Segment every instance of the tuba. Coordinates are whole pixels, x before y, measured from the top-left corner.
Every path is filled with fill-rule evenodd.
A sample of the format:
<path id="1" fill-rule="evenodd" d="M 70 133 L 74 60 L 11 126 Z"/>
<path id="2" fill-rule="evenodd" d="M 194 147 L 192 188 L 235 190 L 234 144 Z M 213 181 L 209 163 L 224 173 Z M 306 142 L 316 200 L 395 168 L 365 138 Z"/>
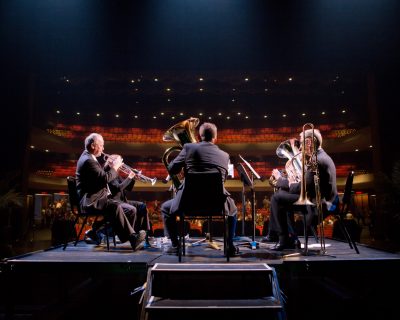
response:
<path id="1" fill-rule="evenodd" d="M 164 164 L 168 172 L 168 166 L 170 162 L 168 157 L 174 152 L 180 152 L 183 148 L 184 143 L 193 143 L 197 142 L 195 130 L 199 123 L 199 119 L 191 117 L 192 118 L 187 119 L 176 124 L 170 128 L 164 133 L 163 137 L 163 141 L 169 142 L 172 141 L 179 143 L 177 144 L 179 145 L 168 148 L 164 153 L 162 157 L 163 164 Z M 171 178 L 176 189 L 180 186 L 181 183 L 179 179 L 176 175 L 170 175 L 170 179 Z"/>
<path id="2" fill-rule="evenodd" d="M 284 141 L 277 147 L 276 151 L 276 155 L 280 158 L 284 158 L 288 159 L 285 166 L 286 175 L 291 177 L 293 181 L 297 182 L 301 181 L 302 173 L 302 165 L 299 158 L 300 154 L 299 148 L 300 142 L 296 139 L 292 138 Z M 272 175 L 269 180 L 269 184 L 275 188 L 277 183 L 276 179 Z"/>

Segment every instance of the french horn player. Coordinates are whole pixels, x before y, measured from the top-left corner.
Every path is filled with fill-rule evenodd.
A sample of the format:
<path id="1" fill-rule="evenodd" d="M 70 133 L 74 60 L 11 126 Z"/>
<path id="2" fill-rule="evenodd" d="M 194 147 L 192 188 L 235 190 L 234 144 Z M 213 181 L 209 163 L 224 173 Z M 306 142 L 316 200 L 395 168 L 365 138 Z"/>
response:
<path id="1" fill-rule="evenodd" d="M 325 208 L 331 210 L 335 205 L 337 201 L 336 168 L 332 158 L 326 153 L 322 147 L 323 138 L 319 130 L 314 128 L 312 124 L 305 124 L 299 135 L 300 148 L 302 159 L 302 169 L 300 182 L 296 180 L 294 175 L 286 177 L 282 176 L 278 170 L 274 169 L 272 174 L 281 185 L 288 187 L 278 189 L 271 197 L 270 217 L 269 230 L 278 236 L 279 241 L 274 250 L 279 251 L 290 249 L 295 249 L 301 247 L 295 229 L 289 227 L 293 225 L 293 210 L 307 210 L 306 219 L 307 226 L 311 224 L 318 213 L 315 204 L 316 193 L 315 176 L 317 175 L 319 179 L 319 184 L 318 188 Z M 311 129 L 305 129 L 308 125 Z"/>

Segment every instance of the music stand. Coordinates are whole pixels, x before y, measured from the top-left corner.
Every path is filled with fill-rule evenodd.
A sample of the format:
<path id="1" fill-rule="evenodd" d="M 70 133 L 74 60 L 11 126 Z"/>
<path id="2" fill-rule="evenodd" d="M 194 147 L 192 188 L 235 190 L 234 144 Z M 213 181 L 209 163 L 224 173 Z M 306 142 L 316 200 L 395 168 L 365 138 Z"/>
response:
<path id="1" fill-rule="evenodd" d="M 246 187 L 250 187 L 253 185 L 252 184 L 251 180 L 242 164 L 239 163 L 237 166 L 237 170 L 239 174 L 240 179 L 243 183 L 242 190 L 242 215 L 241 236 L 239 237 L 235 237 L 234 240 L 237 241 L 244 241 L 250 243 L 251 241 L 252 240 L 248 237 L 244 237 L 245 231 L 245 217 L 246 213 L 245 204 L 245 191 Z"/>
<path id="2" fill-rule="evenodd" d="M 251 191 L 251 199 L 252 215 L 253 225 L 252 240 L 248 243 L 252 249 L 256 249 L 259 245 L 255 240 L 256 216 L 255 200 L 254 179 L 261 179 L 257 172 L 253 169 L 249 162 L 247 162 L 240 154 L 239 157 L 244 163 L 250 172 L 250 176 L 241 162 L 237 165 L 237 169 L 239 173 L 241 180 L 243 183 L 242 205 L 244 208 L 244 193 L 245 187 L 249 187 Z M 244 229 L 245 221 L 244 210 L 243 212 L 242 229 L 242 233 L 244 233 Z"/>

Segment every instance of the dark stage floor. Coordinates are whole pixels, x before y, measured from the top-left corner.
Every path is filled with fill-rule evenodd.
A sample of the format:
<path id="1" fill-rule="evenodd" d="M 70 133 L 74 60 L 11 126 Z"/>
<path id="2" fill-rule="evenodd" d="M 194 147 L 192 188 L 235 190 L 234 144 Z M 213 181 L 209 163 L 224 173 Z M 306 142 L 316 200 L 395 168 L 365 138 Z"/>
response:
<path id="1" fill-rule="evenodd" d="M 138 318 L 141 293 L 140 287 L 146 282 L 148 270 L 156 264 L 178 264 L 178 256 L 163 254 L 163 248 L 157 248 L 155 239 L 151 239 L 151 247 L 133 253 L 128 243 L 111 246 L 109 253 L 104 245 L 97 246 L 80 242 L 75 248 L 71 243 L 64 252 L 60 246 L 11 258 L 1 263 L 1 316 L 28 319 L 82 319 L 94 316 L 103 318 L 107 315 L 118 316 L 127 314 L 132 319 Z M 345 242 L 326 239 L 326 254 L 320 254 L 321 245 L 310 238 L 309 255 L 302 255 L 302 250 L 286 250 L 278 253 L 270 249 L 275 245 L 259 242 L 258 249 L 252 249 L 239 241 L 240 253 L 237 257 L 231 258 L 229 264 L 266 264 L 275 270 L 285 304 L 286 318 L 291 319 L 306 318 L 311 319 L 350 318 L 350 314 L 354 313 L 365 319 L 394 319 L 397 300 L 392 293 L 399 289 L 400 281 L 400 253 L 392 253 L 374 249 L 358 244 L 359 254 Z M 222 250 L 215 250 L 203 244 L 199 246 L 188 246 L 182 264 L 227 264 Z M 198 240 L 193 237 L 188 243 Z M 192 290 L 196 290 L 196 279 Z M 209 290 L 213 290 L 212 282 Z"/>

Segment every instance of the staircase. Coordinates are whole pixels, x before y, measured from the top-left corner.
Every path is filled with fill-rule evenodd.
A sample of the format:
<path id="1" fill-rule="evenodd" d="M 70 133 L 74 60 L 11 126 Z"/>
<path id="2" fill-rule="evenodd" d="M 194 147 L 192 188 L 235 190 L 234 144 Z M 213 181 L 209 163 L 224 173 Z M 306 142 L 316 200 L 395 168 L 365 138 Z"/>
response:
<path id="1" fill-rule="evenodd" d="M 243 319 L 256 316 L 260 319 L 286 319 L 275 270 L 266 264 L 180 264 L 156 264 L 148 272 L 146 289 L 143 293 L 141 319 L 151 320 L 158 319 L 201 319 L 205 320 L 218 319 Z"/>

